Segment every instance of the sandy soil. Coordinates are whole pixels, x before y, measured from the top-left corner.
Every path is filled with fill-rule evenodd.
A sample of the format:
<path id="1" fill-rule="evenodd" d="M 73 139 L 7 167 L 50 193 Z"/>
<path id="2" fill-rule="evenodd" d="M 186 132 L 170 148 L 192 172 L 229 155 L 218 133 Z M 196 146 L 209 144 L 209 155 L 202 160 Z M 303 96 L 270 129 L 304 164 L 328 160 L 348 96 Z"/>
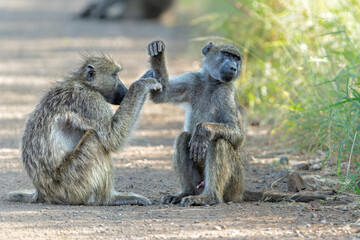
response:
<path id="1" fill-rule="evenodd" d="M 149 41 L 160 38 L 168 44 L 168 60 L 171 75 L 198 69 L 200 54 L 191 54 L 185 50 L 189 42 L 195 49 L 198 44 L 189 41 L 188 33 L 191 29 L 175 25 L 169 26 L 166 22 L 124 21 L 85 21 L 73 18 L 75 14 L 89 2 L 84 0 L 70 1 L 24 0 L 0 1 L 0 194 L 0 239 L 219 239 L 360 239 L 360 229 L 358 223 L 360 213 L 352 195 L 329 195 L 328 202 L 300 203 L 232 203 L 201 207 L 160 206 L 159 199 L 163 193 L 178 191 L 177 181 L 171 169 L 172 148 L 174 139 L 181 131 L 185 113 L 179 106 L 157 105 L 147 102 L 142 112 L 142 116 L 130 142 L 121 152 L 114 155 L 116 190 L 131 191 L 149 197 L 155 204 L 150 206 L 123 206 L 115 207 L 93 206 L 66 206 L 12 203 L 5 200 L 9 191 L 33 188 L 21 164 L 19 148 L 21 133 L 27 115 L 31 112 L 42 93 L 54 82 L 79 65 L 81 61 L 79 51 L 103 51 L 115 54 L 125 69 L 120 76 L 127 86 L 141 75 L 148 68 L 144 48 Z M 272 185 L 276 190 L 286 191 L 286 178 L 275 181 L 294 169 L 293 165 L 319 156 L 302 156 L 286 154 L 269 157 L 269 152 L 275 151 L 267 129 L 262 127 L 251 127 L 249 131 L 249 152 L 252 157 L 247 174 L 248 188 L 259 190 L 270 189 Z M 336 179 L 329 170 L 315 171 L 300 171 L 310 189 L 327 194 L 335 188 Z M 292 164 L 284 167 L 277 164 L 280 156 L 287 156 Z"/>

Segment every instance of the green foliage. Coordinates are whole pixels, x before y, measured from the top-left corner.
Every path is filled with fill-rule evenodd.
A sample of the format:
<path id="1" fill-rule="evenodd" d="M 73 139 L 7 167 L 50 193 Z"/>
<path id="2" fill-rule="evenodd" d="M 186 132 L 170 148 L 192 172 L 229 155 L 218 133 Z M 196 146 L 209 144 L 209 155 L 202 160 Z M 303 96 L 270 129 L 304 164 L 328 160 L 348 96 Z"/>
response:
<path id="1" fill-rule="evenodd" d="M 235 43 L 242 51 L 244 55 L 244 74 L 237 83 L 240 101 L 248 107 L 252 116 L 256 115 L 269 120 L 275 120 L 278 132 L 286 133 L 287 139 L 293 139 L 292 144 L 299 148 L 305 148 L 310 151 L 319 148 L 329 151 L 326 159 L 337 159 L 337 166 L 336 173 L 342 178 L 346 171 L 347 180 L 351 179 L 354 192 L 360 192 L 355 182 L 359 182 L 359 167 L 352 169 L 354 173 L 348 173 L 344 166 L 349 162 L 355 163 L 359 159 L 360 143 L 358 133 L 360 129 L 360 21 L 360 2 L 356 0 L 319 0 L 315 1 L 307 0 L 302 1 L 290 0 L 227 0 L 223 1 L 211 0 L 197 0 L 197 6 L 207 6 L 206 13 L 195 19 L 192 23 L 207 31 L 209 35 L 215 35 L 223 37 Z"/>

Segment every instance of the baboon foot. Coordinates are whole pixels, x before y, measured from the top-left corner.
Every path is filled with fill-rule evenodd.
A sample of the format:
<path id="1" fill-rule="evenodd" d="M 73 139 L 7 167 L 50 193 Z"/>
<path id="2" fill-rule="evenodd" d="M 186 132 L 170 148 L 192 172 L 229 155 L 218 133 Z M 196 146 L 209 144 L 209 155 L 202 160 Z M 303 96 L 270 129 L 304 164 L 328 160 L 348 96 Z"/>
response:
<path id="1" fill-rule="evenodd" d="M 183 206 L 189 206 L 193 205 L 197 206 L 212 205 L 220 203 L 213 197 L 209 195 L 203 194 L 199 194 L 201 195 L 189 196 L 185 197 L 181 200 L 180 205 Z"/>
<path id="2" fill-rule="evenodd" d="M 181 200 L 187 195 L 181 194 L 177 195 L 167 195 L 163 196 L 161 200 L 162 204 L 177 204 L 181 202 Z"/>

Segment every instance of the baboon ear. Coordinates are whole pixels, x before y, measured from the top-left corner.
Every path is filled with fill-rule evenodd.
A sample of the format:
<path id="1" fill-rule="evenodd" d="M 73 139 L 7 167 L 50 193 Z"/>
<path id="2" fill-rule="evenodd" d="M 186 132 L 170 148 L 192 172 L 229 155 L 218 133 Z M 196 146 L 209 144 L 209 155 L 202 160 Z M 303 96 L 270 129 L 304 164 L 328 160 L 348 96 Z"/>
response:
<path id="1" fill-rule="evenodd" d="M 202 52 L 203 55 L 205 55 L 209 52 L 213 45 L 213 43 L 211 42 L 209 43 L 203 47 Z"/>
<path id="2" fill-rule="evenodd" d="M 94 80 L 95 78 L 95 70 L 93 66 L 89 64 L 88 66 L 87 64 L 85 75 L 86 76 L 86 80 L 90 82 Z"/>

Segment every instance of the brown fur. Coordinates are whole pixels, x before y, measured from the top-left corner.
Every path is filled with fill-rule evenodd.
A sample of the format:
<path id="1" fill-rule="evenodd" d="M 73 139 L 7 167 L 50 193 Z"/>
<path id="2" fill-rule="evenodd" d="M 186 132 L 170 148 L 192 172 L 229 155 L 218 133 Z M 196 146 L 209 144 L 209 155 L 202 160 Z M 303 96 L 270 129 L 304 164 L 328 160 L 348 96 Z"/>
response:
<path id="1" fill-rule="evenodd" d="M 128 90 L 121 82 L 117 75 L 121 68 L 106 56 L 87 56 L 83 65 L 79 70 L 63 81 L 58 83 L 43 96 L 35 109 L 28 118 L 22 138 L 22 159 L 26 170 L 35 187 L 34 192 L 14 192 L 9 194 L 9 201 L 40 202 L 59 204 L 76 204 L 109 205 L 132 204 L 146 205 L 151 203 L 147 198 L 131 193 L 121 193 L 115 192 L 113 184 L 113 162 L 111 153 L 119 150 L 130 134 L 147 94 L 151 90 L 159 90 L 162 86 L 154 79 L 141 79 L 133 83 Z M 114 115 L 107 102 L 120 104 Z"/>

